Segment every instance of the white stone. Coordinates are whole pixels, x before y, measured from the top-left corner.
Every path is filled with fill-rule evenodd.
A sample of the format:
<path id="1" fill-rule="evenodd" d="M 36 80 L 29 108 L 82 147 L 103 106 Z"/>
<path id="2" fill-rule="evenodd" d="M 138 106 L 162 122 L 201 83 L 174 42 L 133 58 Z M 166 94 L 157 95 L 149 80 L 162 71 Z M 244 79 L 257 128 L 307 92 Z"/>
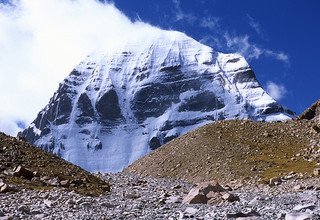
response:
<path id="1" fill-rule="evenodd" d="M 294 212 L 290 212 L 292 213 L 287 213 L 285 217 L 285 220 L 311 220 L 313 216 L 312 214 L 304 213 Z"/>

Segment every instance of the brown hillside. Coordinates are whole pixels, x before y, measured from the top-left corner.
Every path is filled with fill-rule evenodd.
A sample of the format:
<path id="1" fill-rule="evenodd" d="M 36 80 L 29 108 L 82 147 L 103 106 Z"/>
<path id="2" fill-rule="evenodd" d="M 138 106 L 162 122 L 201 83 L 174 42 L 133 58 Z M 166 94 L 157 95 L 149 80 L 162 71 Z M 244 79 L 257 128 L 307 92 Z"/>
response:
<path id="1" fill-rule="evenodd" d="M 134 172 L 152 176 L 177 178 L 189 181 L 194 182 L 216 179 L 222 182 L 229 182 L 232 180 L 239 180 L 248 179 L 265 181 L 270 178 L 280 176 L 293 171 L 298 173 L 311 174 L 316 165 L 316 161 L 319 155 L 320 140 L 318 131 L 314 129 L 313 122 L 304 120 L 300 121 L 274 122 L 270 123 L 264 122 L 258 122 L 231 120 L 229 121 L 221 121 L 204 126 L 178 138 L 151 153 L 151 154 L 137 161 L 123 171 L 126 172 Z"/>
<path id="2" fill-rule="evenodd" d="M 52 154 L 46 152 L 27 143 L 8 136 L 0 132 L 0 179 L 5 183 L 11 185 L 11 184 L 19 189 L 23 188 L 32 189 L 49 189 L 53 187 L 63 187 L 69 190 L 73 190 L 81 194 L 90 195 L 99 195 L 111 189 L 109 185 L 100 179 L 94 176 L 82 169 Z M 14 169 L 19 166 L 21 166 L 27 170 L 32 171 L 30 175 L 20 176 L 14 174 Z"/>

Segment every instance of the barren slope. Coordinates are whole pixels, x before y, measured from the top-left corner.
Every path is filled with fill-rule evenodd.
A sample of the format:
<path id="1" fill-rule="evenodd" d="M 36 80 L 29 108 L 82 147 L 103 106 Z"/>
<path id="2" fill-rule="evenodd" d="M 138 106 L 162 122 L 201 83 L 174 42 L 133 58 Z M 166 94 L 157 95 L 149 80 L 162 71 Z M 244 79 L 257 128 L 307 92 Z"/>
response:
<path id="1" fill-rule="evenodd" d="M 316 161 L 319 155 L 320 141 L 319 134 L 312 121 L 303 120 L 299 121 L 275 122 L 270 123 L 264 122 L 241 121 L 237 120 L 231 120 L 229 121 L 222 121 L 207 125 L 195 130 L 172 141 L 143 158 L 137 161 L 127 168 L 124 172 L 134 172 L 154 176 L 178 178 L 193 182 L 216 179 L 222 182 L 228 182 L 232 180 L 255 180 L 265 181 L 272 177 L 281 176 L 293 171 L 299 173 L 310 174 L 316 166 Z"/>
<path id="2" fill-rule="evenodd" d="M 23 188 L 34 189 L 49 189 L 55 186 L 62 186 L 67 189 L 76 191 L 76 192 L 87 195 L 99 195 L 110 189 L 110 185 L 82 169 L 52 154 L 46 152 L 23 141 L 20 141 L 15 138 L 7 136 L 0 132 L 0 179 L 5 183 L 13 185 L 19 189 Z M 13 175 L 13 171 L 16 166 L 21 166 L 35 173 L 35 175 L 30 179 Z"/>

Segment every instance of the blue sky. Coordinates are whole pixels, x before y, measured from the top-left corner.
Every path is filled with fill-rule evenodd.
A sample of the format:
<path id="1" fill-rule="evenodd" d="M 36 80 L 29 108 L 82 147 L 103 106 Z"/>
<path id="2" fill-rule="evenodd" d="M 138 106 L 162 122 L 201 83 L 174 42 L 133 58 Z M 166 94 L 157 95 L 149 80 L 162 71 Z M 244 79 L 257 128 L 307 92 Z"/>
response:
<path id="1" fill-rule="evenodd" d="M 279 90 L 278 101 L 299 114 L 313 102 L 320 98 L 319 86 L 320 78 L 319 64 L 320 38 L 320 1 L 314 0 L 242 0 L 166 0 L 115 0 L 114 5 L 133 20 L 141 20 L 162 28 L 181 31 L 194 38 L 222 52 L 239 52 L 243 54 L 253 68 L 261 84 L 267 89 L 272 82 Z"/>
<path id="2" fill-rule="evenodd" d="M 263 87 L 282 104 L 299 114 L 320 97 L 318 85 L 320 81 L 318 54 L 320 50 L 320 12 L 320 1 L 314 0 L 178 0 L 100 0 L 64 0 L 0 0 L 0 122 L 0 131 L 14 135 L 35 119 L 37 114 L 48 102 L 58 87 L 59 83 L 71 72 L 74 67 L 90 53 L 98 48 L 109 50 L 115 45 L 122 45 L 130 38 L 138 38 L 145 33 L 158 33 L 158 28 L 180 31 L 209 46 L 220 52 L 229 53 L 237 52 L 245 56 Z"/>

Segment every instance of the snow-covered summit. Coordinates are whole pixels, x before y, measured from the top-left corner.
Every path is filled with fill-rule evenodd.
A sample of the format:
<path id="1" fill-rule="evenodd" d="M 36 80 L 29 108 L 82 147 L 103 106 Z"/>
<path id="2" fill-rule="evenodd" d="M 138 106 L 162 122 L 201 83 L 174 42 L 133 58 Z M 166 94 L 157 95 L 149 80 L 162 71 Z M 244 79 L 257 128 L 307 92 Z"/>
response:
<path id="1" fill-rule="evenodd" d="M 59 86 L 57 91 L 50 100 L 48 105 L 41 111 L 31 125 L 19 135 L 40 147 L 53 152 L 70 161 L 90 171 L 112 172 L 121 170 L 129 164 L 156 148 L 178 136 L 198 127 L 216 120 L 243 118 L 268 121 L 290 119 L 292 113 L 281 106 L 262 89 L 249 65 L 243 57 L 237 54 L 223 54 L 212 49 L 179 32 L 169 31 L 161 31 L 157 36 L 146 36 L 138 40 L 132 40 L 116 50 L 93 53 L 81 62 Z"/>

